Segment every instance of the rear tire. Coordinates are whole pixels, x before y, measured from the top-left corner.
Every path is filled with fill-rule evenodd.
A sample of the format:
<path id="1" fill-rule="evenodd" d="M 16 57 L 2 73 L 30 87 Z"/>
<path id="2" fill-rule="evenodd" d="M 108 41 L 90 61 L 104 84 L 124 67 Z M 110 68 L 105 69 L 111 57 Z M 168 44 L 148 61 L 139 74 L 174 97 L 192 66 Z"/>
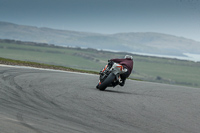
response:
<path id="1" fill-rule="evenodd" d="M 103 91 L 114 81 L 115 77 L 116 76 L 112 73 L 110 73 L 106 79 L 100 84 L 98 88 L 99 88 L 99 90 Z"/>

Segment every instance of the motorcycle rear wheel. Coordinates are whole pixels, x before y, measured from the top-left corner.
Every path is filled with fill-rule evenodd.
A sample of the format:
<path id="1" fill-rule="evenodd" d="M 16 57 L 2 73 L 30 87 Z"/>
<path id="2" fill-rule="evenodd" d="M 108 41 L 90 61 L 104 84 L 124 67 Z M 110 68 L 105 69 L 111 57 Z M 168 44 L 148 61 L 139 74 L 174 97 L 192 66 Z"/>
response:
<path id="1" fill-rule="evenodd" d="M 103 91 L 114 81 L 115 77 L 116 76 L 112 73 L 110 73 L 106 79 L 100 84 L 98 88 L 99 88 L 99 90 Z"/>

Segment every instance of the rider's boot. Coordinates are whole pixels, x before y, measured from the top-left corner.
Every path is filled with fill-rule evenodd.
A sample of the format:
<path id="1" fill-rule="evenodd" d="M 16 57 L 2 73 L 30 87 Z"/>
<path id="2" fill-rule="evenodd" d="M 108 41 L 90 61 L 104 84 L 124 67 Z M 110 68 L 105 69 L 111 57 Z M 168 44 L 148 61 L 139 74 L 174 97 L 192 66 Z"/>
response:
<path id="1" fill-rule="evenodd" d="M 125 82 L 125 80 L 121 79 L 121 80 L 119 84 L 120 86 L 124 86 Z"/>

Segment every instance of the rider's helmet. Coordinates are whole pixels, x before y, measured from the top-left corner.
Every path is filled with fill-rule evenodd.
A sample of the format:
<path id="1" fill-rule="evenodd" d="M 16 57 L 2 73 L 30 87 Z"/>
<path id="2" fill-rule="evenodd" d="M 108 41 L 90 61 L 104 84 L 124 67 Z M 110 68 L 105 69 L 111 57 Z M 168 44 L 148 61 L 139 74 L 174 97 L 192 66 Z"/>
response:
<path id="1" fill-rule="evenodd" d="M 133 57 L 131 55 L 127 55 L 123 58 L 128 59 L 134 60 L 133 59 Z"/>

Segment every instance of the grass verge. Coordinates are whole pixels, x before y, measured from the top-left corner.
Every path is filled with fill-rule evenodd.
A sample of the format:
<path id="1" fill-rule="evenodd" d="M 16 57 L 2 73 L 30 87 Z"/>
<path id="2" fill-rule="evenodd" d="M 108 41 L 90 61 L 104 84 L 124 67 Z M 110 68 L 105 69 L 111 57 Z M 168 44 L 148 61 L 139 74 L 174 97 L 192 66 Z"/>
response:
<path id="1" fill-rule="evenodd" d="M 107 60 L 113 58 L 123 58 L 126 53 L 120 52 L 112 52 L 100 50 L 90 49 L 91 48 L 85 49 L 77 48 L 63 47 L 37 43 L 17 42 L 13 41 L 9 42 L 3 41 L 3 43 L 0 39 L 0 57 L 7 59 L 3 64 L 18 65 L 22 65 L 38 67 L 57 69 L 65 70 L 70 71 L 77 71 L 82 72 L 93 73 L 98 74 L 99 70 L 100 70 L 107 64 Z M 168 58 L 161 58 L 157 57 L 134 55 L 133 53 L 134 61 L 134 65 L 132 73 L 129 78 L 135 79 L 139 79 L 143 81 L 146 81 L 162 83 L 187 86 L 194 87 L 200 87 L 200 81 L 199 83 L 200 75 L 200 62 L 196 62 L 180 60 Z M 10 59 L 15 60 L 15 61 L 8 60 Z"/>
<path id="2" fill-rule="evenodd" d="M 38 68 L 51 69 L 58 70 L 69 71 L 74 72 L 87 73 L 94 74 L 98 75 L 99 73 L 100 72 L 92 71 L 84 70 L 67 67 L 61 66 L 52 65 L 41 63 L 26 61 L 22 61 L 18 60 L 8 59 L 0 57 L 0 64 L 9 65 L 25 66 L 33 67 Z M 128 78 L 128 79 L 140 81 L 144 81 L 143 80 L 132 78 Z"/>
<path id="3" fill-rule="evenodd" d="M 40 63 L 27 61 L 23 61 L 10 59 L 2 58 L 0 56 L 0 64 L 11 65 L 26 66 L 34 67 L 39 68 L 53 69 L 67 71 L 78 72 L 85 73 L 98 74 L 98 72 L 94 71 L 82 70 L 68 67 L 60 66 L 51 65 L 47 64 Z"/>

